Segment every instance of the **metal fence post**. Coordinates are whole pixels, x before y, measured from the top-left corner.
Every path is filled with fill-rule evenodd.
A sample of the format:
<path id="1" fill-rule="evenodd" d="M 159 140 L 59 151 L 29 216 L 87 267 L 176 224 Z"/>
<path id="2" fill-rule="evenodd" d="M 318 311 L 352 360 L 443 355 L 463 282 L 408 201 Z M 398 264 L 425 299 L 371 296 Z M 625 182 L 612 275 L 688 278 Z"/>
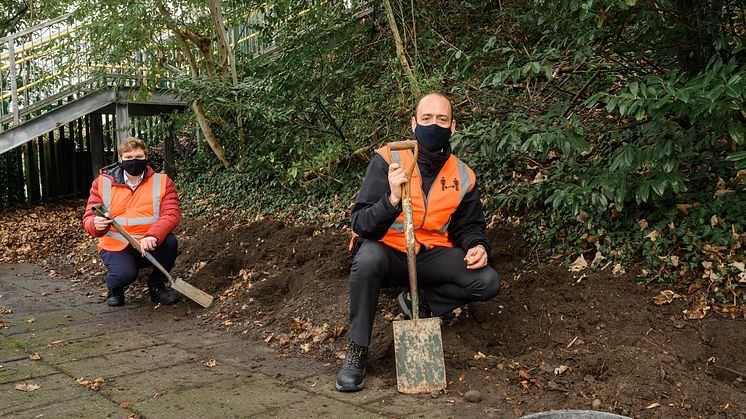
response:
<path id="1" fill-rule="evenodd" d="M 15 38 L 8 39 L 9 59 L 9 75 L 11 91 L 11 104 L 13 108 L 13 124 L 18 126 L 19 122 L 19 107 L 17 87 L 17 71 L 15 61 L 15 55 L 14 46 Z"/>

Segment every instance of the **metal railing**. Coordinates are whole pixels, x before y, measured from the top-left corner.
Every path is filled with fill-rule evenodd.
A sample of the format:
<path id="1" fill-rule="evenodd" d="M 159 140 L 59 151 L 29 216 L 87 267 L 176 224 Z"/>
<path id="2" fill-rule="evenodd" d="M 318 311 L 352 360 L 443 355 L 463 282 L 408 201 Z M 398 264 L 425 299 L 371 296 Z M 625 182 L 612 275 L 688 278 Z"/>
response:
<path id="1" fill-rule="evenodd" d="M 142 51 L 132 53 L 132 59 L 116 64 L 104 64 L 95 62 L 90 58 L 91 46 L 89 40 L 92 35 L 87 29 L 88 24 L 74 20 L 73 14 L 67 14 L 7 36 L 0 39 L 0 132 L 10 129 L 46 112 L 94 91 L 107 87 L 138 87 L 148 91 L 147 79 L 154 68 L 148 64 L 154 61 Z M 262 53 L 270 46 L 260 43 L 256 27 L 263 24 L 263 11 L 257 8 L 234 22 L 229 22 L 229 41 L 237 53 L 252 55 Z M 187 69 L 169 66 L 168 70 L 187 74 Z M 170 86 L 169 80 L 162 79 L 158 84 L 161 88 Z"/>

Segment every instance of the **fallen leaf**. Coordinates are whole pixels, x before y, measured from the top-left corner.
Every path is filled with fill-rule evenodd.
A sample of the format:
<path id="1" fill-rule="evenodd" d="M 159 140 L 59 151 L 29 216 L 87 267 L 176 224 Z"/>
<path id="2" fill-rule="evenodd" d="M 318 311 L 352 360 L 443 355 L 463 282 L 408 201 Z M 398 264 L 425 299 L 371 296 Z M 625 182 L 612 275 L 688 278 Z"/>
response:
<path id="1" fill-rule="evenodd" d="M 679 257 L 674 255 L 675 256 L 671 256 L 671 262 L 674 267 L 678 267 L 679 263 Z"/>
<path id="2" fill-rule="evenodd" d="M 567 371 L 569 368 L 570 367 L 563 365 L 561 365 L 557 368 L 555 368 L 554 373 L 556 375 L 560 375 Z"/>
<path id="3" fill-rule="evenodd" d="M 103 378 L 99 377 L 95 379 L 91 380 L 82 377 L 75 380 L 78 384 L 86 387 L 94 391 L 97 391 L 101 389 L 104 383 Z"/>
<path id="4" fill-rule="evenodd" d="M 131 403 L 131 401 L 127 401 L 120 403 L 120 405 L 119 406 L 124 409 L 128 409 L 130 407 Z"/>
<path id="5" fill-rule="evenodd" d="M 203 360 L 200 362 L 204 365 L 209 368 L 212 368 L 216 366 L 217 364 L 215 359 L 213 358 L 208 358 L 210 359 Z"/>
<path id="6" fill-rule="evenodd" d="M 641 231 L 647 229 L 649 225 L 647 221 L 645 219 L 641 219 L 637 221 L 637 223 L 639 226 Z"/>
<path id="7" fill-rule="evenodd" d="M 660 234 L 660 232 L 653 230 L 655 231 L 653 231 L 644 237 L 651 239 L 650 240 L 654 242 L 655 242 Z"/>
<path id="8" fill-rule="evenodd" d="M 656 305 L 661 305 L 671 303 L 674 299 L 678 298 L 682 298 L 682 296 L 678 294 L 671 290 L 660 291 L 658 295 L 653 298 Z"/>
<path id="9" fill-rule="evenodd" d="M 709 311 L 710 311 L 711 307 L 703 303 L 699 303 L 701 304 L 695 307 L 690 310 L 689 309 L 682 311 L 687 319 L 701 319 L 705 317 Z"/>
<path id="10" fill-rule="evenodd" d="M 477 360 L 487 358 L 485 357 L 487 356 L 480 351 L 478 353 L 474 355 L 474 359 Z"/>
<path id="11" fill-rule="evenodd" d="M 48 347 L 52 347 L 56 345 L 64 343 L 66 341 L 63 339 L 59 339 L 61 340 L 58 340 L 51 342 L 46 346 Z"/>
<path id="12" fill-rule="evenodd" d="M 25 322 L 30 323 L 31 323 L 35 322 L 35 318 L 33 317 L 29 317 L 25 319 Z"/>
<path id="13" fill-rule="evenodd" d="M 737 269 L 741 272 L 744 272 L 746 269 L 745 263 L 743 262 L 733 262 L 728 265 Z"/>
<path id="14" fill-rule="evenodd" d="M 676 204 L 677 208 L 684 214 L 688 214 L 688 210 L 698 205 L 694 204 Z"/>
<path id="15" fill-rule="evenodd" d="M 22 384 L 16 384 L 14 389 L 25 392 L 29 392 L 34 391 L 40 389 L 40 386 L 35 384 L 24 383 Z"/>
<path id="16" fill-rule="evenodd" d="M 35 352 L 29 354 L 29 359 L 35 361 L 41 360 L 41 357 L 39 353 Z"/>
<path id="17" fill-rule="evenodd" d="M 660 407 L 660 403 L 656 402 L 647 406 L 646 409 L 651 409 L 655 408 Z"/>
<path id="18" fill-rule="evenodd" d="M 618 263 L 614 265 L 612 272 L 615 275 L 620 275 L 625 273 L 626 272 L 625 270 L 620 263 Z"/>
<path id="19" fill-rule="evenodd" d="M 570 265 L 569 271 L 576 272 L 586 269 L 589 265 L 582 254 Z"/>
<path id="20" fill-rule="evenodd" d="M 604 257 L 600 251 L 596 251 L 595 257 L 591 263 L 591 266 L 595 266 L 600 265 L 601 262 L 607 258 L 605 257 Z"/>

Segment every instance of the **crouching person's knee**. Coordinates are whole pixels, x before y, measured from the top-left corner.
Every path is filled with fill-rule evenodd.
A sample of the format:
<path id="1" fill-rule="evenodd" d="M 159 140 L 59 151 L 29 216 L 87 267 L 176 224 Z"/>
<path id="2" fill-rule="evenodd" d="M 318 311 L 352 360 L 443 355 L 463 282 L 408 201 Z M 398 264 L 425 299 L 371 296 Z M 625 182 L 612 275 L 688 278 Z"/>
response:
<path id="1" fill-rule="evenodd" d="M 492 299 L 499 293 L 500 287 L 500 278 L 496 271 L 488 266 L 481 271 L 481 281 L 479 301 L 487 301 Z"/>

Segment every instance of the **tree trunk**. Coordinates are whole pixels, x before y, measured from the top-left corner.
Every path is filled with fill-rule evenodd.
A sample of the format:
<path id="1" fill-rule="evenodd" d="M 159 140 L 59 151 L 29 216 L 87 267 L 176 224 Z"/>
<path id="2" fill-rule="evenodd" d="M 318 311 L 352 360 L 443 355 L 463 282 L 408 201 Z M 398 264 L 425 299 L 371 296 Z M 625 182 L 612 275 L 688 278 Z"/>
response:
<path id="1" fill-rule="evenodd" d="M 217 35 L 218 55 L 221 68 L 221 74 L 225 75 L 229 70 L 234 87 L 238 84 L 237 75 L 235 53 L 228 41 L 228 38 L 224 23 L 224 17 L 219 0 L 207 0 L 216 34 Z M 241 110 L 237 111 L 237 133 L 240 141 L 243 139 L 243 131 Z"/>
<path id="2" fill-rule="evenodd" d="M 406 57 L 402 41 L 398 29 L 392 7 L 389 0 L 384 0 L 383 3 L 387 14 L 387 18 L 394 40 L 396 48 L 396 52 L 401 64 L 406 77 L 408 78 L 411 90 L 416 100 L 422 95 L 414 73 Z"/>
<path id="3" fill-rule="evenodd" d="M 226 157 L 225 152 L 212 131 L 202 106 L 198 100 L 193 100 L 192 106 L 199 125 L 205 136 L 206 140 L 214 153 L 227 169 L 230 165 L 230 164 Z"/>

